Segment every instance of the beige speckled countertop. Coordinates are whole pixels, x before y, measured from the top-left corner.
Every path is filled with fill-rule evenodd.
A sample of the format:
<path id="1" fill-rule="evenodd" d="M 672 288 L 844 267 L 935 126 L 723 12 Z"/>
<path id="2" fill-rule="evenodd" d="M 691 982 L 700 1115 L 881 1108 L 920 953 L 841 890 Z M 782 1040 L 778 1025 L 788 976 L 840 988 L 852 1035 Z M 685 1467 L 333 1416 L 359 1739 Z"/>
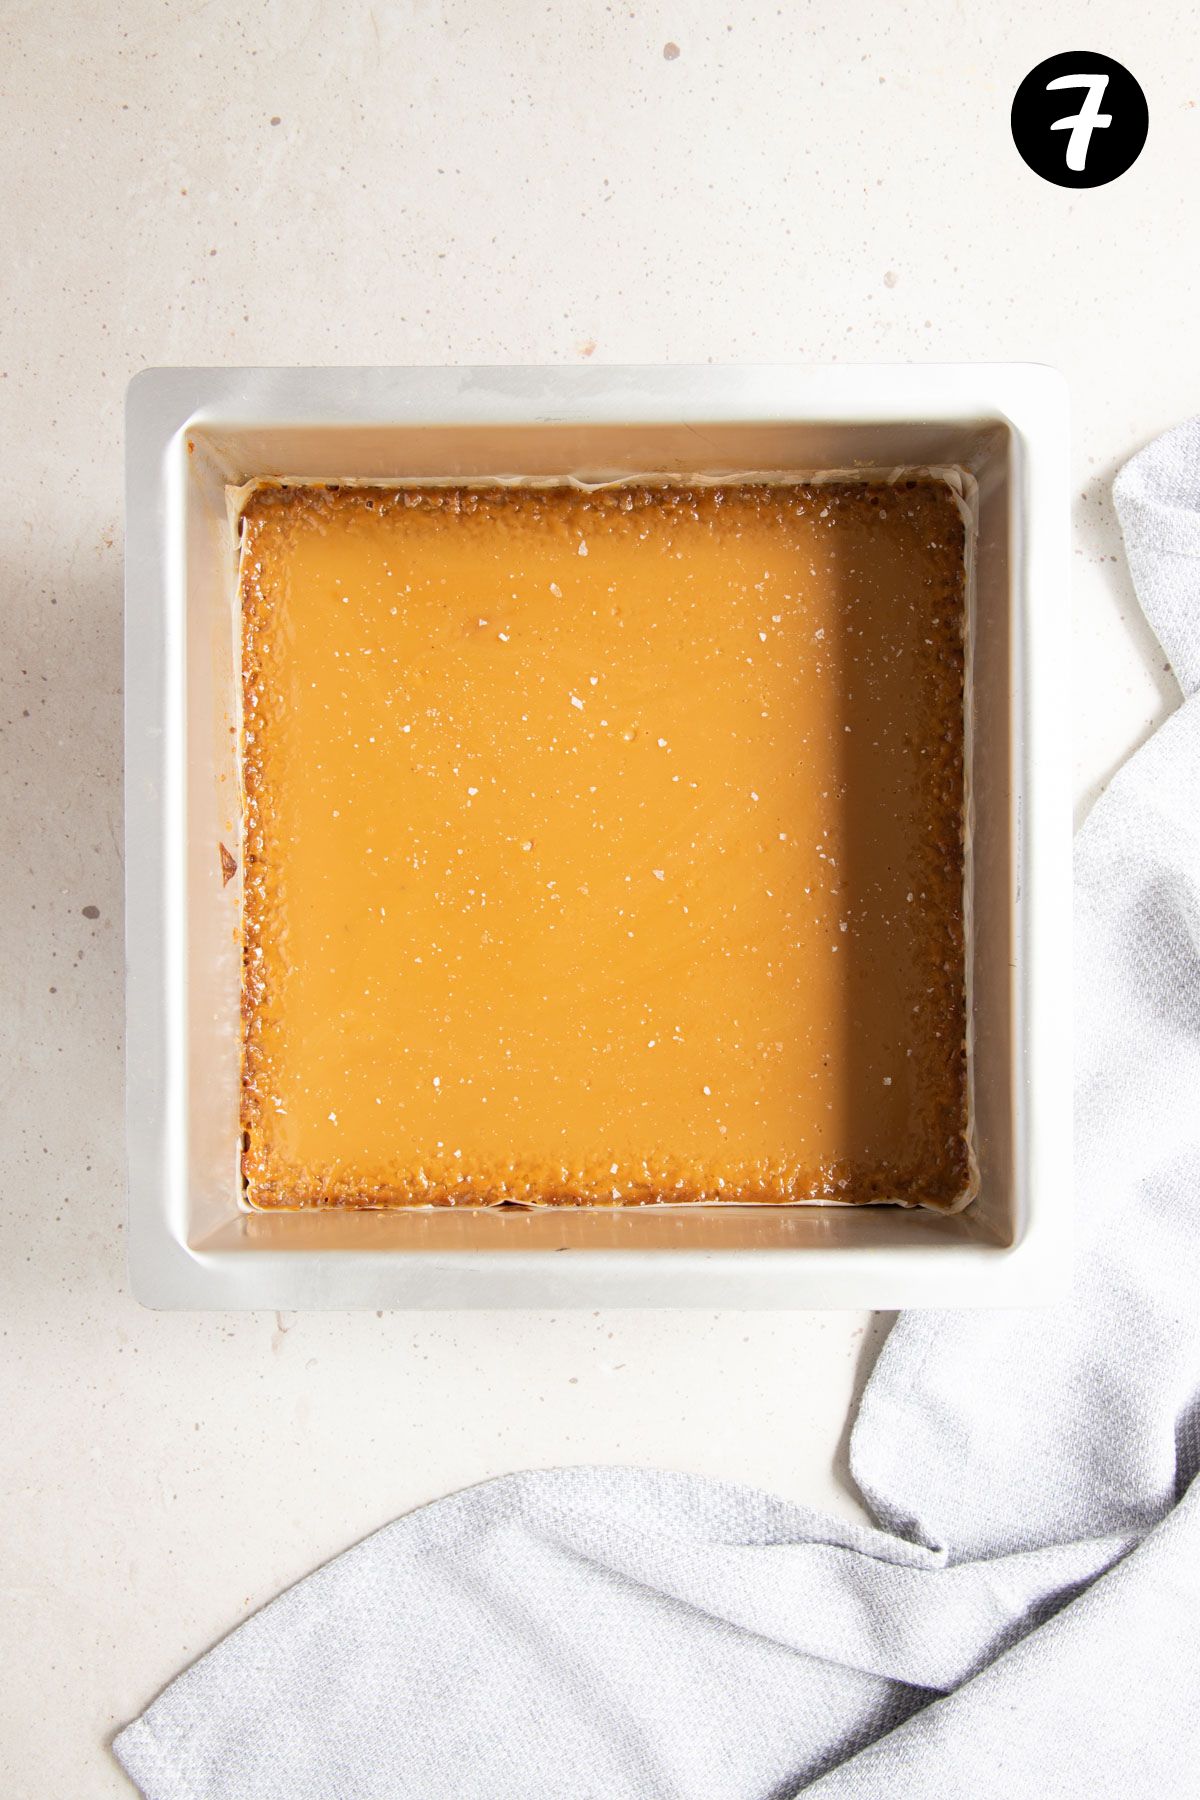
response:
<path id="1" fill-rule="evenodd" d="M 7 251 L 0 345 L 4 935 L 0 1446 L 0 1791 L 7 1800 L 99 1800 L 131 1793 L 105 1743 L 178 1668 L 280 1587 L 403 1508 L 505 1469 L 578 1460 L 649 1461 L 749 1480 L 825 1506 L 853 1509 L 843 1450 L 846 1406 L 887 1323 L 857 1314 L 167 1316 L 141 1311 L 128 1296 L 122 1250 L 121 697 L 121 409 L 129 374 L 151 363 L 1036 359 L 1065 370 L 1075 405 L 1075 663 L 1062 702 L 1074 710 L 1080 806 L 1177 697 L 1132 601 L 1107 490 L 1125 453 L 1200 403 L 1194 341 L 1200 270 L 1191 171 L 1200 163 L 1198 47 L 1164 2 L 1137 18 L 1127 5 L 856 5 L 531 5 L 425 0 L 348 9 L 316 1 L 40 7 L 12 0 L 0 20 L 0 185 Z M 1136 168 L 1110 188 L 1073 194 L 1040 183 L 1015 156 L 1006 123 L 1012 90 L 1035 61 L 1080 42 L 1121 58 L 1150 99 L 1151 138 Z"/>

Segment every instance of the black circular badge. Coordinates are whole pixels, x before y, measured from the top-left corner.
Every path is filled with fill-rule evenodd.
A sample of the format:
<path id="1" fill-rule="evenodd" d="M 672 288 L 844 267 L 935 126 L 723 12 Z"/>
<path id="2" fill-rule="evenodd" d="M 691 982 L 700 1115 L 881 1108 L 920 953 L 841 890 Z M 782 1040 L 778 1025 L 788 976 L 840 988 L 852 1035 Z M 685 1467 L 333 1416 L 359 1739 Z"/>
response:
<path id="1" fill-rule="evenodd" d="M 1046 181 L 1068 188 L 1094 188 L 1112 181 L 1130 169 L 1144 146 L 1148 130 L 1148 106 L 1140 84 L 1123 65 L 1100 53 L 1081 51 L 1058 54 L 1038 64 L 1022 81 L 1013 99 L 1010 124 L 1015 145 L 1026 164 Z"/>

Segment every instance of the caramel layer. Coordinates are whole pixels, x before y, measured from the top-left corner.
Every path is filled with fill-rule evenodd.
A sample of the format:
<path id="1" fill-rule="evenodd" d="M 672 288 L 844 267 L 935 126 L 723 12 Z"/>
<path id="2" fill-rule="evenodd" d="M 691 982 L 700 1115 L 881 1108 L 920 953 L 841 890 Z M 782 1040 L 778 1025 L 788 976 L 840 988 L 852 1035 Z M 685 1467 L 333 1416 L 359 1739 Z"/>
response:
<path id="1" fill-rule="evenodd" d="M 244 1177 L 254 1206 L 898 1200 L 948 1206 L 967 1186 L 963 896 L 964 530 L 952 492 L 933 479 L 881 484 L 462 491 L 259 488 L 244 509 L 241 581 L 244 697 Z"/>

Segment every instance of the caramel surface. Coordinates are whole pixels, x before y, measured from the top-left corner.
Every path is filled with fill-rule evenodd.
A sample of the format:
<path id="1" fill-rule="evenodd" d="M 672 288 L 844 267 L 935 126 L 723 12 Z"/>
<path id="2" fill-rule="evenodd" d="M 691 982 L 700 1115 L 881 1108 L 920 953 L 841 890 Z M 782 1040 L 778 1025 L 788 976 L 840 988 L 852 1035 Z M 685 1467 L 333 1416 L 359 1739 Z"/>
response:
<path id="1" fill-rule="evenodd" d="M 244 701 L 244 1176 L 252 1205 L 277 1206 L 895 1199 L 947 1206 L 967 1187 L 963 899 L 964 530 L 952 492 L 933 479 L 880 484 L 464 491 L 258 488 L 244 508 L 241 573 Z"/>

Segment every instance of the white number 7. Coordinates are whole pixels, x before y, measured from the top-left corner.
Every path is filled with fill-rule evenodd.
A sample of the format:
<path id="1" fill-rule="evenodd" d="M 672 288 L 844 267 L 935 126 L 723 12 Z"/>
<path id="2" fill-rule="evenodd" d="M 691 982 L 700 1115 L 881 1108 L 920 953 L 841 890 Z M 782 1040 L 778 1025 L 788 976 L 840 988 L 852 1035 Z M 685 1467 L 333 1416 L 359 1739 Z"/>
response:
<path id="1" fill-rule="evenodd" d="M 1071 130 L 1066 152 L 1066 165 L 1071 171 L 1080 172 L 1084 170 L 1092 133 L 1095 129 L 1109 127 L 1113 121 L 1111 115 L 1101 114 L 1099 109 L 1109 77 L 1105 74 L 1063 75 L 1047 83 L 1047 91 L 1074 88 L 1087 89 L 1087 97 L 1077 114 L 1054 122 L 1050 128 L 1054 130 Z"/>

